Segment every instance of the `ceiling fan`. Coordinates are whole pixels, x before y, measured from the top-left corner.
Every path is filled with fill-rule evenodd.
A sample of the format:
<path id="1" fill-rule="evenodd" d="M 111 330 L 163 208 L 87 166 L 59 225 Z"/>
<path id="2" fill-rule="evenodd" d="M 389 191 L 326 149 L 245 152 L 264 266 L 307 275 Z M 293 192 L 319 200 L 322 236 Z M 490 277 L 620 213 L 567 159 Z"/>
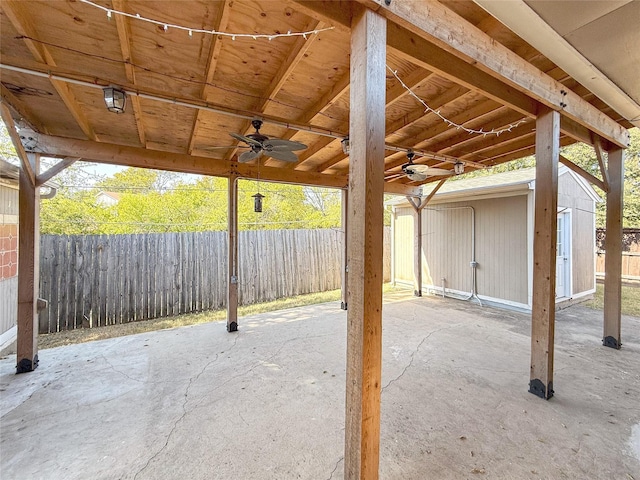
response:
<path id="1" fill-rule="evenodd" d="M 402 170 L 411 181 L 423 181 L 429 176 L 445 176 L 452 175 L 454 172 L 450 170 L 441 168 L 429 167 L 428 165 L 414 164 L 413 161 L 415 154 L 412 150 L 408 150 L 407 153 L 408 163 L 402 165 Z"/>
<path id="2" fill-rule="evenodd" d="M 274 159 L 287 162 L 298 162 L 298 157 L 294 151 L 307 149 L 307 145 L 295 141 L 273 138 L 263 135 L 259 131 L 263 123 L 261 119 L 254 119 L 251 123 L 257 132 L 246 135 L 246 136 L 234 133 L 229 133 L 232 137 L 246 144 L 246 146 L 240 144 L 239 148 L 248 148 L 249 150 L 242 153 L 238 156 L 238 161 L 243 163 L 251 161 L 258 158 L 262 155 L 268 156 Z"/>

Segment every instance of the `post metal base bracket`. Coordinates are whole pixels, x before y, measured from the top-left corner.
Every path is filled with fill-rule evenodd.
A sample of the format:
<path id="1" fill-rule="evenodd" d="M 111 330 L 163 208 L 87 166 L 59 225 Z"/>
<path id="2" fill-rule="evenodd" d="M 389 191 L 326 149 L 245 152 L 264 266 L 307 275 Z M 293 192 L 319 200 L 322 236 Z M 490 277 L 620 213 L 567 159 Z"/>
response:
<path id="1" fill-rule="evenodd" d="M 36 369 L 39 363 L 38 355 L 36 354 L 33 361 L 27 358 L 23 358 L 17 363 L 16 370 L 16 374 L 27 373 L 32 371 Z"/>
<path id="2" fill-rule="evenodd" d="M 227 325 L 227 331 L 230 332 L 234 332 L 238 331 L 238 326 L 237 322 L 232 322 L 228 324 Z"/>
<path id="3" fill-rule="evenodd" d="M 622 344 L 615 337 L 611 336 L 606 336 L 608 337 L 603 338 L 603 346 L 604 346 L 616 349 L 620 349 Z"/>
<path id="4" fill-rule="evenodd" d="M 422 291 L 420 290 L 414 290 L 414 296 L 418 297 L 422 297 Z"/>
<path id="5" fill-rule="evenodd" d="M 343 310 L 347 310 L 347 302 L 341 302 L 341 309 Z"/>
<path id="6" fill-rule="evenodd" d="M 534 379 L 530 381 L 529 388 L 529 392 L 539 397 L 547 400 L 553 397 L 554 392 L 553 389 L 553 382 L 549 382 L 548 387 L 546 387 L 542 381 L 538 379 Z"/>

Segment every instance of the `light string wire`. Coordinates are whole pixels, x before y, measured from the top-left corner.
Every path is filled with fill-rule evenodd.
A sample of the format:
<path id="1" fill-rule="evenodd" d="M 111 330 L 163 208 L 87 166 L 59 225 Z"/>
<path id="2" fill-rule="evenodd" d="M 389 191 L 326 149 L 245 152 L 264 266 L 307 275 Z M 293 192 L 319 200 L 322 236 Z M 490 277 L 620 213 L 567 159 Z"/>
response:
<path id="1" fill-rule="evenodd" d="M 303 36 L 306 40 L 308 36 L 334 29 L 334 27 L 329 27 L 301 32 L 295 32 L 289 31 L 285 33 L 265 34 L 233 33 L 197 28 L 187 27 L 180 25 L 160 21 L 144 17 L 138 14 L 132 14 L 99 5 L 89 0 L 79 0 L 83 3 L 104 11 L 110 20 L 113 14 L 119 15 L 157 25 L 162 27 L 166 32 L 170 28 L 185 31 L 192 37 L 194 33 L 198 33 L 226 37 L 230 37 L 233 41 L 237 38 L 267 39 L 270 41 L 276 38 L 286 37 Z"/>
<path id="2" fill-rule="evenodd" d="M 510 132 L 519 125 L 527 122 L 526 118 L 500 129 L 493 129 L 485 131 L 482 128 L 478 130 L 469 128 L 451 121 L 441 114 L 440 111 L 432 108 L 422 99 L 407 85 L 402 81 L 397 72 L 387 65 L 387 68 L 399 82 L 406 91 L 420 103 L 425 107 L 425 112 L 430 112 L 436 115 L 440 118 L 447 124 L 452 127 L 465 131 L 470 134 L 474 134 L 486 136 L 489 135 L 494 135 L 498 136 L 503 133 Z"/>

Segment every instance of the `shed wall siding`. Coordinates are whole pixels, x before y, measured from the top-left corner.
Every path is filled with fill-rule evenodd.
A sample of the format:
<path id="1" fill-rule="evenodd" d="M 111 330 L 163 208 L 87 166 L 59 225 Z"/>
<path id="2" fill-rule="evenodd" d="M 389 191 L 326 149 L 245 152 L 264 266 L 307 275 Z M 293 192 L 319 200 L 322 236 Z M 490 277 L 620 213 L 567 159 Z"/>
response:
<path id="1" fill-rule="evenodd" d="M 402 207 L 396 209 L 396 214 L 393 233 L 394 259 L 394 281 L 409 282 L 413 282 L 413 235 L 414 233 L 412 207 Z"/>
<path id="2" fill-rule="evenodd" d="M 470 262 L 472 258 L 472 235 L 471 210 L 463 207 L 473 206 L 476 217 L 476 234 L 477 290 L 479 295 L 526 305 L 528 296 L 527 235 L 527 194 L 513 197 L 430 205 L 423 210 L 422 249 L 423 286 L 441 289 L 443 277 L 447 289 L 471 293 L 472 282 Z M 412 208 L 399 206 L 396 210 L 394 238 L 395 280 L 413 282 L 413 227 Z"/>
<path id="3" fill-rule="evenodd" d="M 595 288 L 595 264 L 594 257 L 596 249 L 595 242 L 595 212 L 595 201 L 584 190 L 575 178 L 569 174 L 564 174 L 559 179 L 559 186 L 558 203 L 559 207 L 571 209 L 572 233 L 572 297 L 585 292 L 592 292 Z"/>
<path id="4" fill-rule="evenodd" d="M 471 292 L 472 284 L 472 270 L 470 266 L 472 243 L 471 209 L 458 209 L 469 206 L 475 209 L 477 278 L 477 293 L 481 296 L 485 296 L 523 304 L 527 304 L 527 195 L 522 195 L 506 198 L 498 198 L 466 202 L 459 202 L 429 207 L 423 211 L 423 245 L 427 260 L 423 266 L 424 282 L 436 286 L 441 286 L 443 276 L 446 280 L 446 287 L 465 292 Z"/>

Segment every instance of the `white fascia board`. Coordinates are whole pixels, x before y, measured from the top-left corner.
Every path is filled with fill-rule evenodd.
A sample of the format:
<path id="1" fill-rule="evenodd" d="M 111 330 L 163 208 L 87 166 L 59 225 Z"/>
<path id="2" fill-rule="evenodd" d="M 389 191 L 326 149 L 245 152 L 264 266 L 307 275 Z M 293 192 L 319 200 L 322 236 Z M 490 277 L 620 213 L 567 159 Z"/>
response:
<path id="1" fill-rule="evenodd" d="M 548 58 L 635 126 L 640 128 L 640 105 L 635 101 L 561 36 L 530 7 L 522 0 L 473 0 L 477 4 Z"/>

